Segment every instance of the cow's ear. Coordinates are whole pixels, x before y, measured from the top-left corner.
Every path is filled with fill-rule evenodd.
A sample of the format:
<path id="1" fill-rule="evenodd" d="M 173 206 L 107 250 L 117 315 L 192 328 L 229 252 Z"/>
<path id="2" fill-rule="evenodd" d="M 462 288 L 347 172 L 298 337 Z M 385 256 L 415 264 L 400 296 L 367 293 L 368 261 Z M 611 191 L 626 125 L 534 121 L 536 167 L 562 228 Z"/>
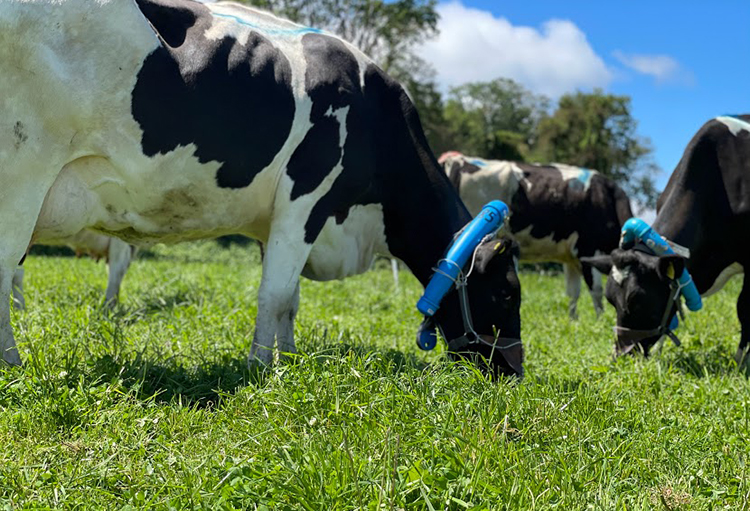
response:
<path id="1" fill-rule="evenodd" d="M 670 281 L 680 277 L 685 267 L 685 259 L 679 255 L 671 254 L 663 255 L 659 257 L 657 265 L 657 272 L 661 279 Z"/>
<path id="2" fill-rule="evenodd" d="M 481 244 L 478 249 L 475 262 L 475 267 L 480 273 L 484 273 L 491 262 L 498 261 L 518 256 L 518 247 L 516 243 L 507 238 L 500 238 L 487 241 Z"/>
<path id="3" fill-rule="evenodd" d="M 613 264 L 611 255 L 598 255 L 600 256 L 586 257 L 581 257 L 580 260 L 583 265 L 587 265 L 592 267 L 596 269 L 601 273 L 606 275 L 610 273 Z"/>

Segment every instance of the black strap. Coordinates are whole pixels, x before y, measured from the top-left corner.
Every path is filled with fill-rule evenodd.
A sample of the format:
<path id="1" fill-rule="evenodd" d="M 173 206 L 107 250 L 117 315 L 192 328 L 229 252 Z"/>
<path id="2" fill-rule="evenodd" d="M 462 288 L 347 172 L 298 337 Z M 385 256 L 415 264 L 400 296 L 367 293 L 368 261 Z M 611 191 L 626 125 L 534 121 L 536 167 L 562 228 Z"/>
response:
<path id="1" fill-rule="evenodd" d="M 668 328 L 668 324 L 672 317 L 671 313 L 674 306 L 677 305 L 677 310 L 680 311 L 680 293 L 681 289 L 678 281 L 676 279 L 671 281 L 670 288 L 672 291 L 670 298 L 667 303 L 660 325 L 654 329 L 646 330 L 631 329 L 626 327 L 617 326 L 613 328 L 617 335 L 618 341 L 618 346 L 624 354 L 631 351 L 637 342 L 646 338 L 657 335 L 663 336 L 666 335 L 673 341 L 676 346 L 682 346 L 679 338 Z"/>

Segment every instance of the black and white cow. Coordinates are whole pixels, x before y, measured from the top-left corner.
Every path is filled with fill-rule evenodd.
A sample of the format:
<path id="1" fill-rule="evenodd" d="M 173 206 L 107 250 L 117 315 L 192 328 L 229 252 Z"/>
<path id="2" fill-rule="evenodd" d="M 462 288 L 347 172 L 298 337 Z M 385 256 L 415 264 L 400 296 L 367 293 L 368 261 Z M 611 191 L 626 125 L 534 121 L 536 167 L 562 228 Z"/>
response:
<path id="1" fill-rule="evenodd" d="M 661 236 L 689 250 L 689 258 L 673 255 L 656 256 L 638 247 L 613 251 L 611 256 L 602 256 L 583 260 L 610 274 L 606 288 L 606 298 L 617 309 L 618 351 L 628 351 L 636 343 L 646 355 L 662 334 L 638 336 L 639 332 L 647 333 L 658 329 L 669 307 L 669 317 L 676 312 L 677 304 L 670 301 L 670 284 L 687 268 L 700 294 L 706 297 L 720 290 L 732 276 L 742 273 L 750 263 L 750 240 L 747 235 L 750 225 L 750 115 L 717 117 L 705 123 L 691 140 L 658 201 L 656 218 L 651 226 Z M 736 310 L 743 330 L 735 359 L 741 364 L 750 344 L 750 285 L 746 274 Z"/>
<path id="2" fill-rule="evenodd" d="M 57 246 L 66 246 L 74 250 L 77 256 L 89 256 L 96 260 L 105 259 L 108 267 L 108 283 L 105 293 L 105 305 L 112 306 L 118 302 L 122 281 L 136 251 L 135 247 L 117 238 L 87 230 L 84 230 L 67 239 L 61 240 L 43 240 L 38 244 Z M 15 307 L 22 310 L 26 307 L 23 291 L 24 268 L 19 266 L 14 274 L 12 285 L 13 302 Z"/>
<path id="3" fill-rule="evenodd" d="M 577 317 L 577 303 L 580 293 L 582 275 L 589 288 L 597 315 L 602 311 L 602 278 L 597 270 L 580 264 L 579 258 L 612 251 L 618 244 L 620 227 L 632 214 L 628 197 L 617 184 L 595 171 L 562 164 L 540 165 L 506 161 L 489 160 L 467 156 L 457 152 L 449 152 L 442 155 L 439 160 L 471 213 L 476 214 L 489 199 L 500 199 L 509 205 L 512 213 L 509 225 L 509 234 L 519 243 L 521 260 L 533 262 L 557 262 L 563 265 L 569 302 L 569 313 L 571 318 Z"/>
<path id="4" fill-rule="evenodd" d="M 183 0 L 6 0 L 0 4 L 0 86 L 3 102 L 0 124 L 0 234 L 0 344 L 5 362 L 20 364 L 9 320 L 8 299 L 14 269 L 32 238 L 61 238 L 89 228 L 132 242 L 175 242 L 239 232 L 264 242 L 265 250 L 257 319 L 250 359 L 270 364 L 275 340 L 281 352 L 294 352 L 293 323 L 299 303 L 299 275 L 320 280 L 337 279 L 367 270 L 376 252 L 401 258 L 423 285 L 455 233 L 471 218 L 428 147 L 417 114 L 403 89 L 350 44 L 316 29 L 302 27 L 263 12 L 230 3 L 204 4 Z M 519 285 L 509 252 L 496 250 L 498 244 L 484 243 L 468 285 L 474 329 L 480 334 L 520 338 Z M 459 338 L 465 333 L 456 292 L 447 295 L 435 317 L 447 338 Z M 504 356 L 520 367 L 521 349 L 501 353 L 475 342 L 466 351 L 479 352 L 497 369 L 514 374 Z"/>

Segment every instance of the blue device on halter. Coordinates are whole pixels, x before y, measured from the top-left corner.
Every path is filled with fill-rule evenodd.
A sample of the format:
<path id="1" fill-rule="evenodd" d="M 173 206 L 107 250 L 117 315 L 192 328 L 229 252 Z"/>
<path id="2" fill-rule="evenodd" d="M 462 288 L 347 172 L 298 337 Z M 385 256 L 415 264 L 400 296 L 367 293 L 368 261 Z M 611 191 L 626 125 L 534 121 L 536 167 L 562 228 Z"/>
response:
<path id="1" fill-rule="evenodd" d="M 672 254 L 676 254 L 666 240 L 644 221 L 636 218 L 631 218 L 623 225 L 621 233 L 620 247 L 632 244 L 641 241 L 657 255 Z M 702 299 L 687 269 L 684 269 L 678 280 L 680 285 L 681 293 L 689 310 L 696 311 L 702 309 Z M 677 328 L 678 322 L 676 315 L 670 325 L 670 330 Z"/>
<path id="2" fill-rule="evenodd" d="M 469 259 L 483 239 L 494 234 L 501 228 L 509 213 L 507 205 L 501 201 L 497 200 L 489 202 L 474 219 L 465 226 L 451 245 L 446 254 L 439 262 L 436 269 L 417 304 L 418 310 L 425 316 L 425 320 L 419 330 L 417 342 L 420 348 L 424 350 L 432 350 L 436 346 L 437 340 L 434 325 L 431 319 L 438 309 L 443 298 L 450 290 Z"/>

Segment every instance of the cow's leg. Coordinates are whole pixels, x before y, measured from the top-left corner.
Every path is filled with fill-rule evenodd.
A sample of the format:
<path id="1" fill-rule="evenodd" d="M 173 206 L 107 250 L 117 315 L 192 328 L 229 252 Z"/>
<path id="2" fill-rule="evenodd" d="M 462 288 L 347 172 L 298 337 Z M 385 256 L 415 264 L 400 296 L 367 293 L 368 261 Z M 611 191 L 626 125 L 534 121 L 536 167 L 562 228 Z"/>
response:
<path id="1" fill-rule="evenodd" d="M 578 318 L 577 311 L 577 302 L 580 296 L 581 284 L 581 272 L 577 265 L 573 263 L 567 263 L 563 264 L 566 283 L 566 291 L 569 298 L 569 317 L 574 320 Z"/>
<path id="2" fill-rule="evenodd" d="M 13 305 L 16 310 L 25 310 L 25 301 L 23 293 L 23 288 L 24 268 L 19 265 L 13 274 L 12 285 L 12 295 Z"/>
<path id="3" fill-rule="evenodd" d="M 3 175 L 10 187 L 2 190 L 2 200 L 0 200 L 0 231 L 2 238 L 0 245 L 0 352 L 4 361 L 12 365 L 21 365 L 21 360 L 17 350 L 10 319 L 10 304 L 14 275 L 30 244 L 34 228 L 41 211 L 45 196 L 51 185 L 46 176 L 28 175 L 17 168 L 7 167 L 14 170 Z M 0 172 L 6 168 L 0 164 Z"/>
<path id="4" fill-rule="evenodd" d="M 398 260 L 395 258 L 391 258 L 391 266 L 392 274 L 394 282 L 395 289 L 398 290 L 399 288 L 399 267 Z"/>
<path id="5" fill-rule="evenodd" d="M 738 299 L 737 306 L 737 312 L 741 327 L 741 339 L 737 351 L 735 355 L 735 359 L 740 366 L 744 364 L 748 363 L 748 353 L 750 350 L 750 274 L 746 273 L 744 276 L 743 287 Z"/>
<path id="6" fill-rule="evenodd" d="M 130 264 L 133 252 L 131 246 L 127 243 L 116 238 L 111 238 L 108 249 L 108 256 L 107 260 L 109 272 L 108 279 L 108 283 L 105 296 L 105 306 L 112 307 L 117 304 L 121 285 L 124 275 Z"/>
<path id="7" fill-rule="evenodd" d="M 297 352 L 294 339 L 294 321 L 299 308 L 300 290 L 299 279 L 292 299 L 291 307 L 288 313 L 282 314 L 277 334 L 277 340 L 278 350 L 281 357 L 285 353 L 293 354 Z"/>
<path id="8" fill-rule="evenodd" d="M 595 311 L 598 318 L 603 311 L 603 297 L 602 274 L 597 269 L 590 265 L 585 265 L 582 269 L 583 277 L 591 295 Z"/>
<path id="9" fill-rule="evenodd" d="M 290 233 L 295 231 L 294 227 L 282 226 L 273 229 L 265 246 L 263 261 L 263 273 L 258 295 L 258 308 L 255 331 L 249 358 L 250 363 L 257 362 L 267 365 L 272 362 L 275 336 L 280 335 L 279 349 L 288 352 L 295 352 L 293 333 L 293 324 L 299 297 L 299 280 L 302 270 L 312 247 L 300 239 L 292 240 Z"/>

